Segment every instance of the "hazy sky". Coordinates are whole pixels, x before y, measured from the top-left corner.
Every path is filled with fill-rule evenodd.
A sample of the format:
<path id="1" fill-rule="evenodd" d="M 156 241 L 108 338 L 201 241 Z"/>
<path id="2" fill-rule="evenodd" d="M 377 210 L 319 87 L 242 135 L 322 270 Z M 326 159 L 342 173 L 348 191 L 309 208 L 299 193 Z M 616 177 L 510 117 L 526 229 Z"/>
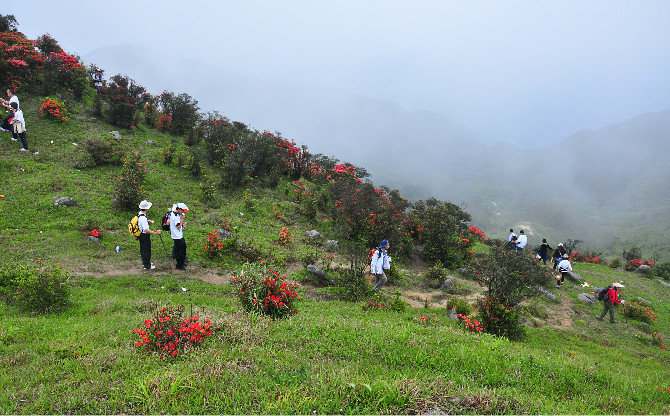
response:
<path id="1" fill-rule="evenodd" d="M 446 114 L 473 131 L 485 144 L 506 140 L 522 148 L 549 146 L 582 128 L 599 128 L 644 113 L 670 108 L 670 1 L 580 1 L 448 1 L 409 0 L 293 1 L 170 1 L 117 0 L 113 2 L 32 0 L 5 2 L 0 13 L 16 15 L 20 30 L 32 38 L 50 32 L 67 51 L 83 55 L 103 46 L 133 43 L 174 55 L 202 59 L 225 69 L 270 80 L 298 82 L 333 86 L 366 96 L 389 100 L 411 110 L 429 110 Z"/>

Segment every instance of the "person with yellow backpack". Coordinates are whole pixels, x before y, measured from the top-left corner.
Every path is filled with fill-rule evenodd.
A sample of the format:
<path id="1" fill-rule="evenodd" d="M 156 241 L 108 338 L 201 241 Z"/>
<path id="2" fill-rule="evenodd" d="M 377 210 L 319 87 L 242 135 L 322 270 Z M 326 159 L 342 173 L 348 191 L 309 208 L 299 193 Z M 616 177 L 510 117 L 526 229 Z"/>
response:
<path id="1" fill-rule="evenodd" d="M 161 234 L 161 230 L 160 228 L 156 231 L 150 230 L 149 223 L 153 223 L 153 220 L 148 220 L 146 215 L 148 210 L 152 207 L 152 203 L 144 199 L 139 205 L 139 211 L 136 217 L 133 218 L 129 227 L 129 231 L 140 241 L 140 252 L 144 269 L 150 270 L 155 268 L 154 264 L 151 261 L 151 243 L 150 234 Z"/>

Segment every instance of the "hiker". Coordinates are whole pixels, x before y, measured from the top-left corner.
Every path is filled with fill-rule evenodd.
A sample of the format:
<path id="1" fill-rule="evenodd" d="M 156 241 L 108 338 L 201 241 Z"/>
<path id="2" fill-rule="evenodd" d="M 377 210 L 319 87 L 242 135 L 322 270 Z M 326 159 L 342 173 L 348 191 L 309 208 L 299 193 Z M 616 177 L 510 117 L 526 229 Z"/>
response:
<path id="1" fill-rule="evenodd" d="M 507 249 L 511 251 L 516 251 L 518 250 L 517 241 L 518 239 L 516 235 L 514 235 L 508 242 L 505 246 L 506 248 Z"/>
<path id="2" fill-rule="evenodd" d="M 548 251 L 553 249 L 548 245 L 548 244 L 546 239 L 543 239 L 539 250 L 538 253 L 540 257 L 543 261 L 543 263 L 546 267 L 548 255 Z"/>
<path id="3" fill-rule="evenodd" d="M 604 310 L 596 319 L 603 321 L 605 315 L 609 310 L 610 319 L 610 323 L 615 324 L 619 322 L 615 320 L 614 315 L 614 304 L 625 304 L 625 300 L 620 300 L 619 297 L 618 289 L 626 286 L 619 283 L 613 283 L 611 288 L 608 289 L 605 295 L 603 300 L 604 306 Z"/>
<path id="4" fill-rule="evenodd" d="M 371 259 L 370 268 L 371 273 L 375 276 L 373 283 L 373 287 L 376 292 L 380 292 L 382 287 L 388 280 L 384 272 L 384 270 L 390 269 L 390 265 L 391 259 L 388 255 L 387 250 L 389 249 L 390 245 L 389 241 L 385 239 L 381 242 Z"/>
<path id="5" fill-rule="evenodd" d="M 151 264 L 151 243 L 150 234 L 161 234 L 161 230 L 154 231 L 150 230 L 149 223 L 153 223 L 153 220 L 148 220 L 146 215 L 148 210 L 152 207 L 152 203 L 144 199 L 139 205 L 138 219 L 137 223 L 140 234 L 138 238 L 140 243 L 140 253 L 142 258 L 143 268 L 149 270 L 156 268 L 152 262 Z"/>
<path id="6" fill-rule="evenodd" d="M 101 94 L 103 85 L 102 80 L 102 76 L 101 71 L 97 71 L 92 74 L 92 78 L 94 82 L 94 85 L 97 91 L 98 96 L 102 95 Z"/>
<path id="7" fill-rule="evenodd" d="M 21 140 L 22 146 L 21 151 L 28 151 L 28 145 L 26 136 L 26 132 L 25 119 L 22 111 L 18 108 L 18 104 L 15 102 L 11 102 L 11 107 L 13 111 L 13 116 L 10 120 L 10 124 L 12 131 L 12 140 L 17 141 Z"/>
<path id="8" fill-rule="evenodd" d="M 508 242 L 512 241 L 513 236 L 514 237 L 518 237 L 517 236 L 513 231 L 513 229 L 510 229 L 509 231 L 510 233 L 508 237 Z"/>
<path id="9" fill-rule="evenodd" d="M 553 267 L 553 271 L 557 269 L 558 265 L 562 259 L 563 254 L 567 253 L 566 252 L 565 248 L 563 244 L 564 243 L 559 243 L 556 250 L 554 252 L 552 256 Z"/>
<path id="10" fill-rule="evenodd" d="M 517 239 L 517 248 L 520 252 L 524 249 L 527 244 L 527 237 L 524 232 L 524 230 L 520 230 L 519 235 Z"/>
<path id="11" fill-rule="evenodd" d="M 186 252 L 186 245 L 183 233 L 185 215 L 189 210 L 187 206 L 183 203 L 177 203 L 170 216 L 169 224 L 171 236 L 173 240 L 173 257 L 176 261 L 176 269 L 181 270 L 186 270 L 185 266 Z"/>
<path id="12" fill-rule="evenodd" d="M 558 265 L 558 269 L 561 274 L 561 279 L 557 282 L 556 287 L 560 287 L 564 282 L 565 277 L 571 272 L 572 272 L 572 267 L 567 253 L 566 253 L 562 255 L 562 259 Z"/>
<path id="13" fill-rule="evenodd" d="M 18 109 L 19 107 L 19 100 L 12 89 L 8 88 L 6 91 L 9 98 L 9 100 L 0 99 L 0 103 L 9 110 L 9 114 L 2 120 L 1 127 L 6 131 L 13 131 L 9 121 L 14 115 L 13 108 L 11 107 L 11 103 L 16 103 Z"/>

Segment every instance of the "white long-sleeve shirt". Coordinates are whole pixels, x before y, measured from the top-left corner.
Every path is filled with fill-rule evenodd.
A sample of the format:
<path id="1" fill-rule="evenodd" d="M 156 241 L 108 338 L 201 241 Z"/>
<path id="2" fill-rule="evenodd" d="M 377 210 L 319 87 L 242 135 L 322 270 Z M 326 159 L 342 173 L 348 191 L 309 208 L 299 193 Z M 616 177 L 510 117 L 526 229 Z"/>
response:
<path id="1" fill-rule="evenodd" d="M 527 236 L 524 234 L 520 234 L 517 240 L 517 246 L 520 248 L 524 248 L 527 244 Z"/>
<path id="2" fill-rule="evenodd" d="M 382 274 L 384 270 L 390 269 L 390 262 L 391 260 L 386 251 L 381 251 L 381 255 L 378 248 L 373 255 L 371 259 L 371 273 L 376 274 Z"/>
<path id="3" fill-rule="evenodd" d="M 559 271 L 563 272 L 564 271 L 568 272 L 567 271 L 571 272 L 574 269 L 572 269 L 570 261 L 567 259 L 563 259 L 558 265 L 558 267 Z"/>

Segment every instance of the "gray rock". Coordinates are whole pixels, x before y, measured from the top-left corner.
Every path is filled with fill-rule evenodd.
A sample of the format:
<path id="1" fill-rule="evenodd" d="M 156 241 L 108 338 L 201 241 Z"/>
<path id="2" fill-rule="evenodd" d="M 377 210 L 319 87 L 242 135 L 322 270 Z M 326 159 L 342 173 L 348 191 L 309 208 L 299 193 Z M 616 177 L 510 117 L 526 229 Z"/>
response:
<path id="1" fill-rule="evenodd" d="M 578 274 L 574 272 L 570 272 L 568 273 L 569 277 L 578 282 L 583 282 L 584 280 L 584 278 Z"/>
<path id="2" fill-rule="evenodd" d="M 648 300 L 641 297 L 639 297 L 637 298 L 640 303 L 643 303 L 649 306 L 652 306 L 652 302 Z"/>
<path id="3" fill-rule="evenodd" d="M 78 205 L 76 201 L 72 198 L 68 197 L 64 197 L 56 196 L 58 197 L 54 197 L 54 205 L 57 206 L 76 206 Z"/>
<path id="4" fill-rule="evenodd" d="M 450 413 L 446 413 L 439 408 L 440 407 L 436 407 L 421 415 L 426 416 L 436 416 L 447 415 Z"/>
<path id="5" fill-rule="evenodd" d="M 556 295 L 555 295 L 544 288 L 536 285 L 532 287 L 534 290 L 547 299 L 552 302 L 557 302 L 557 298 Z"/>
<path id="6" fill-rule="evenodd" d="M 338 241 L 336 240 L 327 240 L 325 243 L 326 249 L 327 249 L 331 250 L 336 249 L 340 246 L 338 246 Z"/>
<path id="7" fill-rule="evenodd" d="M 441 286 L 441 290 L 443 290 L 448 292 L 454 289 L 455 288 L 455 284 L 452 279 L 448 278 L 447 277 Z"/>
<path id="8" fill-rule="evenodd" d="M 326 272 L 321 269 L 320 269 L 314 265 L 311 264 L 307 266 L 307 271 L 313 275 L 320 278 L 321 279 L 327 279 L 327 275 Z"/>
<path id="9" fill-rule="evenodd" d="M 147 145 L 156 146 L 156 144 L 153 140 L 149 140 L 145 142 Z"/>
<path id="10" fill-rule="evenodd" d="M 450 310 L 452 311 L 449 311 L 447 316 L 448 316 L 449 319 L 458 320 L 458 313 L 454 310 Z"/>
<path id="11" fill-rule="evenodd" d="M 670 287 L 670 283 L 664 281 L 659 279 L 658 281 L 663 285 L 667 287 Z"/>
<path id="12" fill-rule="evenodd" d="M 84 122 L 85 120 L 85 118 L 81 116 L 76 116 L 75 115 L 74 120 L 81 122 Z"/>
<path id="13" fill-rule="evenodd" d="M 115 139 L 115 140 L 119 140 L 119 142 L 122 138 L 119 132 L 117 131 L 111 131 L 107 133 Z"/>
<path id="14" fill-rule="evenodd" d="M 217 233 L 221 239 L 231 239 L 235 238 L 235 235 L 229 231 L 224 229 L 219 229 L 218 228 Z"/>
<path id="15" fill-rule="evenodd" d="M 640 265 L 636 270 L 637 272 L 646 273 L 650 271 L 650 266 L 646 265 L 642 264 L 644 265 Z"/>
<path id="16" fill-rule="evenodd" d="M 315 230 L 305 231 L 305 236 L 311 240 L 313 240 L 317 239 L 321 237 L 321 234 L 317 231 Z"/>
<path id="17" fill-rule="evenodd" d="M 597 304 L 597 300 L 594 295 L 593 295 L 589 293 L 581 293 L 578 295 L 578 299 L 588 306 L 592 306 Z"/>
<path id="18" fill-rule="evenodd" d="M 97 238 L 97 237 L 89 235 L 89 236 L 84 237 L 84 240 L 87 240 L 92 242 L 98 244 L 100 243 L 100 239 Z"/>
<path id="19" fill-rule="evenodd" d="M 653 328 L 651 326 L 651 325 L 648 324 L 643 322 L 638 322 L 638 324 L 649 329 Z"/>

